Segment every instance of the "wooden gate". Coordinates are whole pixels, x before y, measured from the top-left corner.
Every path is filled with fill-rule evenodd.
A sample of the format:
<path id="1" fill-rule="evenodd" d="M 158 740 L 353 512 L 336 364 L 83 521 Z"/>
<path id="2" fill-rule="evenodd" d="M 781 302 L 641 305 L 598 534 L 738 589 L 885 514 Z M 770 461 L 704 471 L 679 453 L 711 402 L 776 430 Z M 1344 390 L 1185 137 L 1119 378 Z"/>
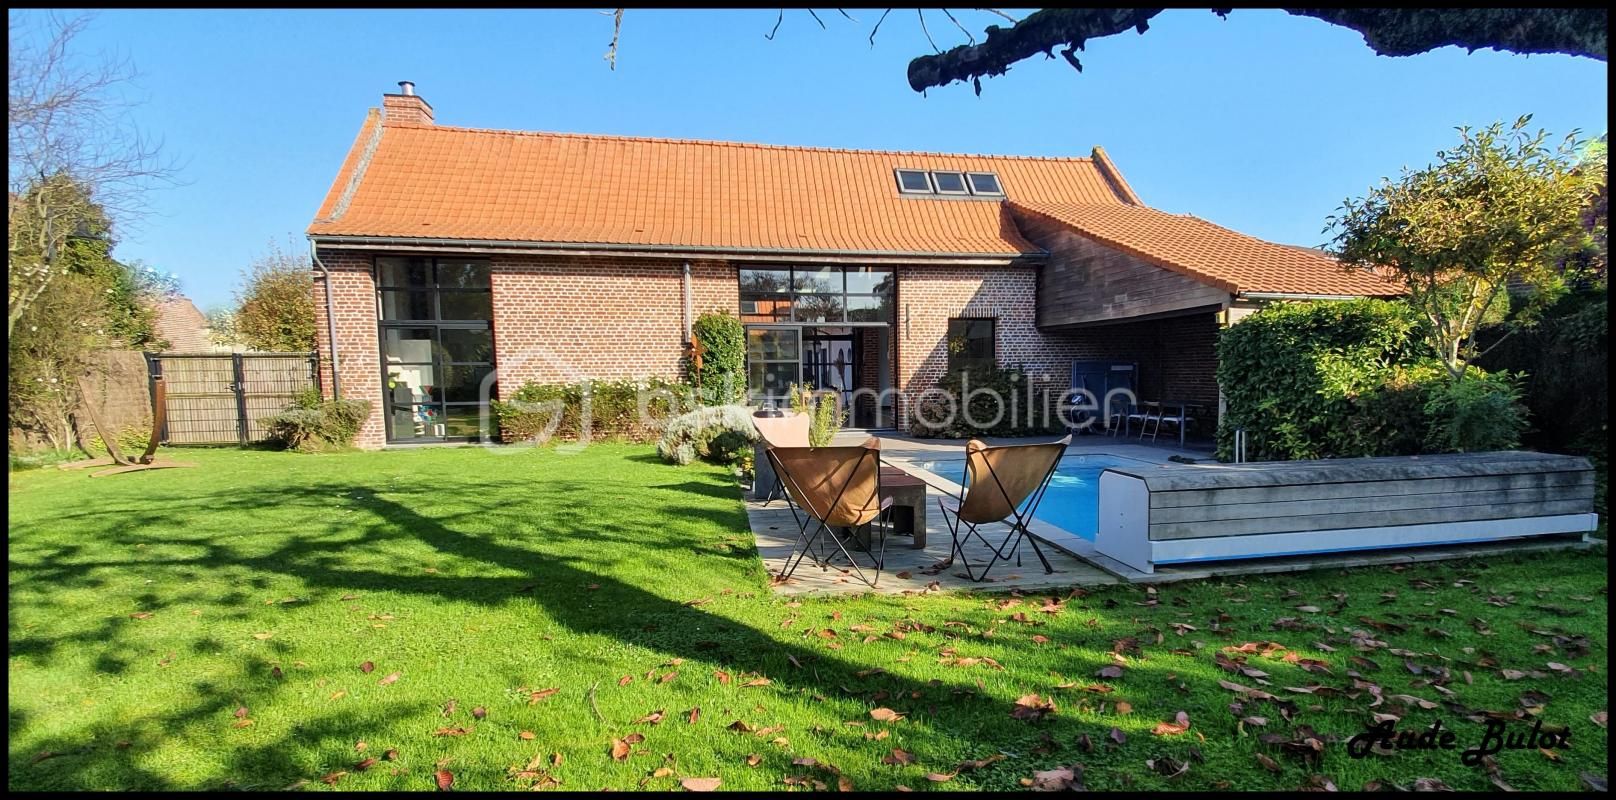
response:
<path id="1" fill-rule="evenodd" d="M 166 387 L 166 417 L 162 441 L 167 444 L 245 444 L 269 438 L 260 420 L 285 408 L 301 390 L 318 387 L 317 355 L 308 353 L 190 354 L 162 353 L 148 355 L 151 376 L 161 375 Z"/>

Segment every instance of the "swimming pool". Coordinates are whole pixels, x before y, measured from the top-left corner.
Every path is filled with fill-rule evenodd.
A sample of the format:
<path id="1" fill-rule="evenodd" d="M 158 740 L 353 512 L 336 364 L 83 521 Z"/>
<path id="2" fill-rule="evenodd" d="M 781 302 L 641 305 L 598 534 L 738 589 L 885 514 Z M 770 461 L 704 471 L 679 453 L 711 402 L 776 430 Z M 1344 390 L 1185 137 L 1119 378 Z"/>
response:
<path id="1" fill-rule="evenodd" d="M 1095 538 L 1098 525 L 1098 479 L 1101 472 L 1108 467 L 1141 466 L 1150 462 L 1112 455 L 1069 455 L 1062 458 L 1035 518 L 1091 541 Z M 915 461 L 911 464 L 958 484 L 964 481 L 965 460 L 961 458 Z"/>

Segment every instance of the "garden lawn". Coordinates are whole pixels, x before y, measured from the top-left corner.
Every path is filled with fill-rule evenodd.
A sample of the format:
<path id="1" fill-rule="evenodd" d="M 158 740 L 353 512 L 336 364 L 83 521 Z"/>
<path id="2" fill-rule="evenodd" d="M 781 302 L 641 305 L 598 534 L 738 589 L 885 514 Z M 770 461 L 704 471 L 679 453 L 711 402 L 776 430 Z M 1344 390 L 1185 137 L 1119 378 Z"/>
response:
<path id="1" fill-rule="evenodd" d="M 1026 597 L 974 594 L 791 600 L 770 594 L 734 480 L 717 467 L 663 465 L 646 446 L 596 445 L 580 449 L 439 449 L 323 455 L 231 450 L 176 453 L 199 467 L 97 478 L 47 468 L 13 475 L 9 529 L 10 789 L 428 789 L 450 779 L 454 788 L 671 789 L 683 779 L 721 779 L 721 789 L 781 789 L 794 780 L 872 789 L 1016 789 L 1038 772 L 1082 764 L 1072 775 L 1090 789 L 1292 789 L 1332 784 L 1346 790 L 1435 779 L 1457 789 L 1573 790 L 1606 776 L 1607 592 L 1605 550 L 1141 587 L 1122 586 Z M 1462 765 L 1458 750 L 1349 757 L 1346 741 L 1380 712 L 1415 730 L 1439 719 L 1467 747 L 1480 741 L 1484 712 L 1571 728 L 1570 747 L 1500 752 L 1492 769 Z M 1220 681 L 1269 692 L 1278 699 L 1243 699 Z"/>

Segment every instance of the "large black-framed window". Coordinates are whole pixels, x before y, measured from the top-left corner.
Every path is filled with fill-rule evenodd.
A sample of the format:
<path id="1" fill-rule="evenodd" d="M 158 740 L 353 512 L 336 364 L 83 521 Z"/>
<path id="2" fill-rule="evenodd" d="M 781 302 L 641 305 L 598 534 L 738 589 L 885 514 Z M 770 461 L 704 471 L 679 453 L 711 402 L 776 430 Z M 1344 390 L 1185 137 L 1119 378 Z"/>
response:
<path id="1" fill-rule="evenodd" d="M 478 438 L 487 399 L 495 396 L 492 326 L 491 268 L 487 259 L 414 257 L 377 257 L 376 266 L 382 375 L 387 406 L 387 432 L 390 441 L 432 441 Z"/>
<path id="2" fill-rule="evenodd" d="M 740 268 L 740 321 L 747 323 L 890 324 L 893 320 L 895 271 L 885 267 L 802 266 L 798 267 Z"/>
<path id="3" fill-rule="evenodd" d="M 947 369 L 950 374 L 965 370 L 974 370 L 994 367 L 996 363 L 996 351 L 995 336 L 996 320 L 992 318 L 950 318 L 948 324 L 946 344 L 948 353 Z"/>

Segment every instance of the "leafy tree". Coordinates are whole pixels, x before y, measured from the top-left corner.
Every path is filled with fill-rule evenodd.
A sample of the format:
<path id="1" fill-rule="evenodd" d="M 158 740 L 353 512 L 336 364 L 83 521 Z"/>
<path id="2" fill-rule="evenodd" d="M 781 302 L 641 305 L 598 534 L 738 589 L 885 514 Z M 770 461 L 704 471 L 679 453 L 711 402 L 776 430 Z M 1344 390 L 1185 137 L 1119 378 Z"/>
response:
<path id="1" fill-rule="evenodd" d="M 215 345 L 231 346 L 242 344 L 241 338 L 236 326 L 235 313 L 231 308 L 214 307 L 206 311 L 204 315 L 209 327 L 209 338 Z"/>
<path id="2" fill-rule="evenodd" d="M 53 280 L 51 291 L 44 293 L 24 310 L 8 340 L 8 427 L 41 434 L 54 450 L 68 450 L 75 442 L 73 415 L 80 398 L 79 379 L 91 369 L 93 353 L 110 343 L 104 321 L 107 307 L 105 287 L 89 275 L 66 273 Z"/>
<path id="3" fill-rule="evenodd" d="M 1608 274 L 1608 180 L 1598 179 L 1608 175 L 1608 149 L 1607 136 L 1603 135 L 1597 139 L 1589 141 L 1581 153 L 1577 171 L 1597 181 L 1597 189 L 1583 213 L 1581 221 L 1586 235 L 1567 260 L 1566 269 L 1574 273 L 1577 285 L 1586 288 L 1604 284 Z"/>
<path id="4" fill-rule="evenodd" d="M 269 250 L 244 271 L 244 285 L 236 293 L 236 308 L 233 314 L 235 332 L 241 343 L 253 349 L 264 351 L 300 352 L 314 349 L 316 333 L 316 311 L 312 290 L 312 280 L 308 264 L 292 250 L 271 243 Z"/>
<path id="5" fill-rule="evenodd" d="M 1605 176 L 1575 169 L 1575 131 L 1555 147 L 1546 146 L 1547 132 L 1528 133 L 1529 114 L 1506 129 L 1499 122 L 1477 132 L 1461 126 L 1459 147 L 1437 152 L 1437 162 L 1420 170 L 1405 169 L 1397 181 L 1386 179 L 1361 200 L 1347 199 L 1325 231 L 1334 233 L 1331 247 L 1348 268 L 1389 271 L 1408 288 L 1408 301 L 1429 324 L 1425 328 L 1428 339 L 1454 381 L 1464 378 L 1467 363 L 1480 355 L 1473 340 L 1479 326 L 1508 318 L 1512 326 L 1526 326 L 1564 289 L 1566 257 L 1581 247 L 1587 235 L 1581 217 Z"/>
<path id="6" fill-rule="evenodd" d="M 59 195 L 44 207 L 77 208 L 78 223 L 73 235 L 56 240 L 57 251 L 51 258 L 53 273 L 47 289 L 20 307 L 8 344 L 9 427 L 34 432 L 59 451 L 74 443 L 73 415 L 80 398 L 79 379 L 95 368 L 94 351 L 110 347 L 159 348 L 165 346 L 155 332 L 156 303 L 178 289 L 174 278 L 142 265 L 125 265 L 112 257 L 111 221 L 103 208 L 89 198 L 88 188 L 62 176 L 31 188 L 29 194 L 47 192 Z M 37 204 L 27 196 L 10 218 L 14 227 L 38 224 Z M 23 259 L 30 258 L 41 240 L 25 235 L 14 240 Z"/>

